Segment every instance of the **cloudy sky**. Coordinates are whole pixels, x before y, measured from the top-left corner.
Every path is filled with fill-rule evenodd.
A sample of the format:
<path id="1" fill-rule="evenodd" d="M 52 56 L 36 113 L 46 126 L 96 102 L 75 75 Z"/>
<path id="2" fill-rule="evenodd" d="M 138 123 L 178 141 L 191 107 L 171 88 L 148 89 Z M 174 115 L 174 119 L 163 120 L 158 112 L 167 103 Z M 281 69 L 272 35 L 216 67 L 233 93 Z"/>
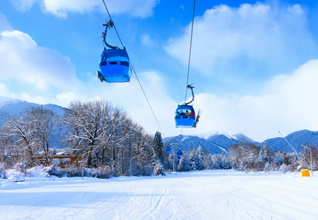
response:
<path id="1" fill-rule="evenodd" d="M 279 136 L 278 130 L 286 135 L 294 131 L 303 129 L 318 130 L 318 16 L 318 2 L 314 0 L 295 0 L 243 1 L 237 0 L 209 1 L 197 0 L 195 16 L 192 57 L 189 81 L 195 85 L 196 100 L 194 104 L 195 110 L 202 109 L 202 118 L 196 129 L 183 129 L 183 135 L 199 135 L 206 136 L 215 132 L 240 132 L 257 141 Z M 108 16 L 101 0 L 0 0 L 0 96 L 15 98 L 41 104 L 52 103 L 67 107 L 72 100 L 87 101 L 97 99 L 105 99 L 126 110 L 133 119 L 151 133 L 159 129 L 135 77 L 127 84 L 111 84 L 101 83 L 95 75 L 103 47 L 101 41 L 102 24 Z M 105 0 L 128 53 L 166 137 L 180 134 L 182 129 L 176 129 L 174 123 L 174 112 L 178 104 L 184 101 L 193 1 L 141 0 Z M 113 29 L 107 37 L 110 44 L 119 45 L 119 41 Z"/>

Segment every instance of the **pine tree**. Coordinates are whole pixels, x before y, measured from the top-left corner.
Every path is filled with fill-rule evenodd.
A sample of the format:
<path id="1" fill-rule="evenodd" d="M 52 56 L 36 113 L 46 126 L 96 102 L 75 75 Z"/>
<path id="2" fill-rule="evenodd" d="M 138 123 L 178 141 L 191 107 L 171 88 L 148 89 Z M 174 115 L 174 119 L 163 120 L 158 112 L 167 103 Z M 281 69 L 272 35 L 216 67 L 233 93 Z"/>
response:
<path id="1" fill-rule="evenodd" d="M 196 156 L 194 162 L 195 160 L 196 169 L 199 170 L 203 170 L 205 168 L 204 161 L 204 156 L 203 151 L 201 146 L 200 145 L 197 149 L 195 154 Z"/>
<path id="2" fill-rule="evenodd" d="M 223 151 L 222 154 L 222 158 L 221 156 L 222 165 L 222 169 L 230 169 L 232 168 L 231 165 L 229 154 L 223 154 Z"/>
<path id="3" fill-rule="evenodd" d="M 261 162 L 262 162 L 263 149 L 261 147 L 259 154 L 258 161 Z"/>
<path id="4" fill-rule="evenodd" d="M 177 167 L 178 171 L 189 171 L 190 169 L 189 163 L 190 163 L 189 159 L 187 155 L 183 155 L 180 159 L 179 163 Z"/>
<path id="5" fill-rule="evenodd" d="M 266 143 L 264 143 L 263 148 L 264 149 L 261 149 L 258 160 L 261 162 L 265 163 L 270 162 L 270 152 Z"/>
<path id="6" fill-rule="evenodd" d="M 222 162 L 221 155 L 217 154 L 213 155 L 210 155 L 211 165 L 210 164 L 211 168 L 216 169 L 220 169 L 224 168 L 222 166 Z"/>
<path id="7" fill-rule="evenodd" d="M 266 172 L 270 172 L 271 168 L 269 162 L 266 162 L 266 163 L 264 167 L 264 171 Z"/>
<path id="8" fill-rule="evenodd" d="M 154 164 L 154 175 L 160 175 L 165 176 L 166 174 L 165 175 L 165 170 L 162 164 L 159 160 L 156 160 Z"/>
<path id="9" fill-rule="evenodd" d="M 161 133 L 157 131 L 155 134 L 154 141 L 154 149 L 155 153 L 159 160 L 160 160 L 161 164 L 164 164 L 163 147 L 163 143 L 161 135 Z"/>
<path id="10" fill-rule="evenodd" d="M 195 164 L 196 158 L 196 152 L 195 148 L 191 148 L 189 154 L 189 164 L 190 170 L 196 170 L 196 162 Z"/>

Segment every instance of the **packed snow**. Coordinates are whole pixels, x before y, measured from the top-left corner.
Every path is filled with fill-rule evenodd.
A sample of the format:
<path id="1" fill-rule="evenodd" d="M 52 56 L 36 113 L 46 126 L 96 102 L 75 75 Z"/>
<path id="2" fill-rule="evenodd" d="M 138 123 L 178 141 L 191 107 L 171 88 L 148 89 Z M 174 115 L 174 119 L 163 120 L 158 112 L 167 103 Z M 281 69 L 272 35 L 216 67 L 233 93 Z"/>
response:
<path id="1" fill-rule="evenodd" d="M 231 170 L 207 170 L 193 172 L 169 174 L 165 176 L 137 177 L 122 177 L 109 179 L 83 178 L 50 178 L 43 176 L 27 178 L 25 182 L 14 182 L 4 179 L 0 179 L 0 219 L 131 219 L 240 219 L 244 220 L 251 219 L 318 219 L 318 172 L 312 177 L 301 177 L 301 173 L 244 173 Z"/>

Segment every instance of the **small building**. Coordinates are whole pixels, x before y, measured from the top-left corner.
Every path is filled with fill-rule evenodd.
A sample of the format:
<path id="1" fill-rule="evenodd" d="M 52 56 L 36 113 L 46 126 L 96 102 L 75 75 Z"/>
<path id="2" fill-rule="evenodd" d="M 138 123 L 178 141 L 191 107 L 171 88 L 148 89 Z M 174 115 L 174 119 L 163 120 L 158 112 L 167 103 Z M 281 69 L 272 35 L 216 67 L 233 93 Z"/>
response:
<path id="1" fill-rule="evenodd" d="M 80 161 L 82 160 L 82 157 L 79 155 L 52 155 L 48 157 L 50 161 L 54 164 L 55 164 L 59 166 L 72 165 L 74 165 L 78 166 Z M 45 159 L 45 156 L 37 156 L 36 158 L 39 160 L 41 160 Z"/>

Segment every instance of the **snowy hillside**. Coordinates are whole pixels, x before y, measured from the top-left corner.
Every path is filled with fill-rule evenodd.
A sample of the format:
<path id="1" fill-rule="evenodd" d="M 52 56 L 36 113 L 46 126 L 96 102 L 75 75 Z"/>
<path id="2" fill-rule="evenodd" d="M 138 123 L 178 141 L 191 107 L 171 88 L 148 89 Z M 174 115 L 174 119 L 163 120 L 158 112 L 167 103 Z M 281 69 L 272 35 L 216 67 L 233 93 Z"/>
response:
<path id="1" fill-rule="evenodd" d="M 305 145 L 305 144 L 317 146 L 318 144 L 318 131 L 302 130 L 301 131 L 297 131 L 290 134 L 286 136 L 286 139 L 292 146 L 297 152 L 303 151 L 303 147 L 300 145 Z M 286 152 L 293 152 L 292 148 L 290 147 L 283 137 L 276 137 L 278 138 L 274 138 L 268 139 L 263 142 L 262 143 L 261 145 L 262 147 L 265 141 L 270 150 L 278 150 Z"/>
<path id="2" fill-rule="evenodd" d="M 222 149 L 227 150 L 230 146 L 234 144 L 245 143 L 251 143 L 261 147 L 263 147 L 265 141 L 271 151 L 276 151 L 290 152 L 294 151 L 282 137 L 272 138 L 266 140 L 261 143 L 254 141 L 243 134 L 239 133 L 235 134 L 219 133 L 215 133 L 206 139 L 195 136 L 183 136 L 181 135 L 167 138 L 163 141 L 166 143 L 172 141 L 176 141 L 180 140 L 182 145 L 183 149 L 187 150 L 194 146 L 196 148 L 200 145 L 210 153 L 213 154 L 218 154 L 218 152 L 222 152 Z M 303 150 L 302 144 L 305 144 L 317 146 L 318 144 L 318 131 L 301 130 L 292 133 L 286 136 L 286 138 L 290 144 L 294 147 L 297 152 L 299 152 Z"/>
<path id="3" fill-rule="evenodd" d="M 63 116 L 64 112 L 64 108 L 53 104 L 41 105 L 20 100 L 16 99 L 6 98 L 8 97 L 2 97 L 0 96 L 0 125 L 2 124 L 4 119 L 1 116 L 14 116 L 19 114 L 23 112 L 32 107 L 42 106 L 45 109 L 51 110 L 57 115 L 61 117 Z"/>
<path id="4" fill-rule="evenodd" d="M 211 154 L 220 154 L 225 151 L 226 153 L 226 150 L 221 147 L 206 140 L 206 139 L 195 136 L 188 136 L 180 135 L 178 136 L 170 137 L 163 139 L 164 143 L 166 143 L 180 141 L 180 146 L 184 152 L 191 149 L 192 147 L 194 148 L 198 148 L 199 145 L 202 145 L 200 146 Z"/>
<path id="5" fill-rule="evenodd" d="M 36 107 L 41 106 L 45 109 L 47 109 L 53 111 L 57 116 L 62 117 L 63 117 L 65 109 L 66 108 L 60 107 L 61 106 L 51 104 L 41 105 L 20 100 L 0 96 L 0 126 L 4 123 L 7 117 L 16 116 L 32 107 Z M 57 127 L 52 131 L 53 137 L 50 143 L 52 147 L 60 148 L 65 146 L 61 145 L 57 140 L 59 135 L 61 135 L 61 134 Z"/>
<path id="6" fill-rule="evenodd" d="M 261 144 L 256 142 L 244 135 L 240 133 L 231 134 L 225 133 L 219 133 L 219 132 L 209 136 L 207 139 L 201 138 L 197 136 L 184 136 L 182 135 L 171 137 L 164 139 L 164 142 L 167 143 L 171 141 L 175 142 L 180 140 L 181 146 L 182 146 L 182 150 L 186 151 L 192 148 L 192 147 L 196 148 L 200 145 L 207 151 L 211 154 L 219 154 L 223 152 L 227 152 L 228 147 L 234 144 L 238 144 L 243 142 L 246 143 L 254 143 L 258 145 Z"/>
<path id="7" fill-rule="evenodd" d="M 258 143 L 244 135 L 245 134 L 239 133 L 230 134 L 228 133 L 220 133 L 218 132 L 214 134 L 209 136 L 207 139 L 208 141 L 218 145 L 222 146 L 227 149 L 230 146 L 234 144 L 245 143 L 247 143 L 260 144 Z"/>
<path id="8" fill-rule="evenodd" d="M 20 102 L 20 100 L 10 98 L 6 97 L 4 97 L 0 96 L 0 108 L 4 105 L 11 103 Z"/>

